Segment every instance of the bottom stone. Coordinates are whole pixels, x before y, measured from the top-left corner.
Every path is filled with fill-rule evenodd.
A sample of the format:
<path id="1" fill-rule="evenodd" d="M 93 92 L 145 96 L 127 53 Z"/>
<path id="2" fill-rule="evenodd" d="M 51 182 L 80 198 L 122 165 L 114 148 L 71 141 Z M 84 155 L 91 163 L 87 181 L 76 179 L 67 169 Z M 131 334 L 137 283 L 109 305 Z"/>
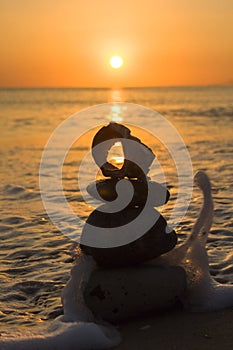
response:
<path id="1" fill-rule="evenodd" d="M 110 322 L 114 323 L 141 316 L 144 313 L 152 312 L 166 309 L 174 305 L 185 290 L 186 286 L 186 276 L 185 272 L 182 268 L 177 266 L 169 267 L 165 267 L 145 265 L 135 267 L 108 269 L 97 269 L 91 276 L 84 293 L 85 302 L 92 311 L 95 316 Z"/>

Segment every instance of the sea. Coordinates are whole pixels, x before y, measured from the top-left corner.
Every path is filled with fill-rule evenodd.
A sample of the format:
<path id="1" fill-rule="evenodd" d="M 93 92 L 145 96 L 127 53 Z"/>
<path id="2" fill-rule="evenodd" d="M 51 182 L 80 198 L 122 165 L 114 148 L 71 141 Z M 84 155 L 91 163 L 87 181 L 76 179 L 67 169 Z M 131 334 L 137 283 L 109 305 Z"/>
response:
<path id="1" fill-rule="evenodd" d="M 1 132 L 0 165 L 0 198 L 1 206 L 0 229 L 0 298 L 1 302 L 0 315 L 0 334 L 6 336 L 10 334 L 25 334 L 52 323 L 54 319 L 63 313 L 61 298 L 62 292 L 69 278 L 76 254 L 77 240 L 75 236 L 82 232 L 82 223 L 77 227 L 74 235 L 73 226 L 68 223 L 65 231 L 56 225 L 46 211 L 41 195 L 39 176 L 42 155 L 49 139 L 56 129 L 76 113 L 78 118 L 74 127 L 81 130 L 86 127 L 89 116 L 100 124 L 105 125 L 112 119 L 97 106 L 108 103 L 115 112 L 112 121 L 124 122 L 124 117 L 119 111 L 126 102 L 130 111 L 131 106 L 139 105 L 141 111 L 134 119 L 133 109 L 130 117 L 133 124 L 138 124 L 141 129 L 156 130 L 156 111 L 177 131 L 190 156 L 193 174 L 199 170 L 205 171 L 211 180 L 214 205 L 214 220 L 208 240 L 207 247 L 211 275 L 220 283 L 233 284 L 233 181 L 233 86 L 197 86 L 195 87 L 159 87 L 114 89 L 98 88 L 20 88 L 0 89 L 0 128 Z M 71 140 L 70 150 L 66 155 L 62 171 L 62 181 L 64 193 L 73 211 L 85 221 L 93 208 L 86 202 L 78 183 L 78 169 L 87 152 L 90 152 L 91 141 L 96 129 L 91 123 L 77 144 Z M 145 136 L 142 130 L 140 134 L 153 149 L 160 166 L 154 168 L 152 177 L 155 181 L 162 182 L 161 169 L 166 178 L 166 183 L 171 195 L 170 199 L 163 209 L 163 215 L 168 217 L 174 205 L 178 192 L 179 185 L 176 162 L 166 148 L 166 140 L 150 143 L 150 135 Z M 202 193 L 194 185 L 187 211 L 176 228 L 179 244 L 190 234 L 202 204 Z M 88 166 L 84 164 L 82 171 L 86 175 L 86 184 L 92 178 Z M 137 126 L 132 134 L 137 136 Z"/>

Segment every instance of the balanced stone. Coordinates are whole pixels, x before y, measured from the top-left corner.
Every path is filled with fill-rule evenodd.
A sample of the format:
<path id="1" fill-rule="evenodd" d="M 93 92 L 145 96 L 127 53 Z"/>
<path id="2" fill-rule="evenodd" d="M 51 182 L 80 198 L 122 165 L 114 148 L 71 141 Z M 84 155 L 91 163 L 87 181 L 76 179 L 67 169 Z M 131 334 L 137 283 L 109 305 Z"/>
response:
<path id="1" fill-rule="evenodd" d="M 96 163 L 100 168 L 104 176 L 114 178 L 125 178 L 123 177 L 144 179 L 147 174 L 154 159 L 155 155 L 149 147 L 142 143 L 140 139 L 132 135 L 130 129 L 123 125 L 118 123 L 110 122 L 109 125 L 103 127 L 95 134 L 92 144 L 92 154 Z M 120 169 L 107 161 L 108 152 L 118 139 L 122 144 L 124 155 L 124 164 Z"/>
<path id="2" fill-rule="evenodd" d="M 137 317 L 147 313 L 152 313 L 169 308 L 175 305 L 185 290 L 186 286 L 186 275 L 184 270 L 180 267 L 167 267 L 151 266 L 147 264 L 136 267 L 129 267 L 122 269 L 99 269 L 93 272 L 84 291 L 84 298 L 87 305 L 96 316 L 110 322 L 114 323 Z"/>
<path id="3" fill-rule="evenodd" d="M 147 211 L 145 220 L 153 221 L 151 228 L 144 233 L 138 238 L 124 245 L 115 247 L 111 247 L 111 241 L 106 241 L 106 247 L 102 248 L 92 247 L 81 243 L 85 241 L 85 235 L 92 234 L 98 235 L 98 227 L 106 228 L 120 227 L 121 233 L 127 235 L 128 228 L 127 224 L 131 222 L 139 216 L 143 209 L 143 207 L 131 207 L 129 206 L 120 211 L 112 213 L 97 210 L 93 211 L 88 218 L 82 232 L 80 248 L 84 253 L 92 256 L 99 265 L 107 267 L 114 266 L 127 266 L 142 263 L 157 257 L 173 249 L 177 242 L 177 237 L 175 231 L 167 232 L 167 222 L 159 212 L 153 208 L 146 208 Z"/>
<path id="4" fill-rule="evenodd" d="M 168 190 L 163 186 L 156 182 L 152 181 L 145 182 L 135 179 L 131 179 L 127 180 L 133 185 L 133 197 L 130 203 L 131 206 L 137 206 L 144 205 L 148 198 L 148 204 L 152 206 L 161 206 L 165 204 L 169 200 L 170 194 Z M 105 201 L 113 201 L 117 199 L 118 195 L 116 188 L 117 184 L 119 183 L 119 179 L 104 179 L 92 183 L 87 186 L 87 192 L 93 197 L 97 199 L 101 199 Z M 127 191 L 127 186 L 125 192 L 124 190 L 124 195 L 126 198 L 130 196 L 130 191 Z"/>

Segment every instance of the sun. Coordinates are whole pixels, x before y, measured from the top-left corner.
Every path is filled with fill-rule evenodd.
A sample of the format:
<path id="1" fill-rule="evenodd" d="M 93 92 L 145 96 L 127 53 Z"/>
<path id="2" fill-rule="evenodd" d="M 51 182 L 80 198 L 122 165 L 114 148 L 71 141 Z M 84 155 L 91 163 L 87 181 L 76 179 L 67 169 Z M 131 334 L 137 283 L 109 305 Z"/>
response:
<path id="1" fill-rule="evenodd" d="M 118 56 L 112 56 L 110 60 L 110 64 L 112 68 L 116 69 L 120 69 L 118 68 L 122 67 L 123 63 L 123 61 L 122 57 Z"/>

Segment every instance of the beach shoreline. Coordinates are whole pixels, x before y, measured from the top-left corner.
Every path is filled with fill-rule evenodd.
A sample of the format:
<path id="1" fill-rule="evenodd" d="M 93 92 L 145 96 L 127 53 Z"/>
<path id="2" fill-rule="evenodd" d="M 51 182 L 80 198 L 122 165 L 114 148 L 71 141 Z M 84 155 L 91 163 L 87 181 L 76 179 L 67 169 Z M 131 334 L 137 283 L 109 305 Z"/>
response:
<path id="1" fill-rule="evenodd" d="M 4 277 L 1 284 L 0 293 L 3 297 L 0 323 L 2 338 L 31 336 L 48 327 L 61 312 L 61 294 L 70 276 L 70 271 L 73 265 L 73 251 L 76 244 L 57 229 L 50 220 L 41 200 L 38 176 L 38 170 L 46 141 L 58 125 L 76 112 L 93 105 L 113 100 L 116 92 L 122 101 L 148 106 L 148 112 L 142 115 L 130 114 L 131 124 L 138 125 L 143 122 L 143 130 L 151 130 L 151 125 L 156 125 L 153 117 L 149 109 L 158 111 L 162 115 L 173 125 L 182 137 L 190 153 L 194 173 L 201 169 L 206 171 L 212 183 L 215 212 L 213 227 L 208 238 L 207 247 L 211 277 L 223 285 L 233 284 L 233 259 L 232 246 L 233 242 L 232 189 L 232 87 L 193 87 L 191 88 L 177 88 L 123 89 L 118 91 L 74 89 L 1 89 L 0 100 L 2 104 L 1 124 L 4 131 L 2 142 L 1 186 L 0 199 L 2 203 L 1 220 L 1 267 L 0 272 Z M 159 314 L 155 314 L 118 326 L 123 339 L 116 350 L 133 349 L 189 349 L 231 349 L 233 342 L 232 335 L 233 311 L 229 310 L 204 314 L 190 314 L 176 310 L 172 310 Z M 92 130 L 71 146 L 63 165 L 63 191 L 51 195 L 51 200 L 59 204 L 65 195 L 72 210 L 85 220 L 90 215 L 90 207 L 84 202 L 77 180 L 78 168 L 90 148 L 90 135 L 96 131 Z M 168 203 L 163 209 L 163 215 L 168 220 L 172 213 L 177 196 L 178 183 L 177 170 L 171 156 L 164 145 L 156 139 L 135 127 L 135 134 L 155 152 L 158 163 L 151 174 L 151 179 L 162 184 L 165 175 L 171 196 Z M 193 189 L 193 199 L 185 216 L 177 229 L 178 244 L 182 243 L 189 236 L 202 204 L 202 195 L 196 185 Z M 87 163 L 83 171 L 85 183 L 91 183 L 95 175 Z M 82 227 L 70 222 L 67 232 L 75 232 L 74 239 L 81 233 Z M 104 116 L 88 113 L 87 118 L 99 118 L 100 123 L 109 123 L 109 115 Z M 82 327 L 75 329 L 72 346 L 76 349 Z M 77 131 L 86 125 L 87 119 L 78 118 Z M 84 341 L 96 341 L 91 328 Z M 52 168 L 60 152 L 60 147 L 55 158 L 51 158 Z M 181 215 L 182 205 L 176 214 Z"/>
<path id="2" fill-rule="evenodd" d="M 233 308 L 219 311 L 198 313 L 194 313 L 181 310 L 169 310 L 152 317 L 152 316 L 142 319 L 136 320 L 119 325 L 118 328 L 122 336 L 122 343 L 111 349 L 118 350 L 128 350 L 132 349 L 137 350 L 173 350 L 177 349 L 182 350 L 188 350 L 207 349 L 216 350 L 221 349 L 228 350 L 232 349 L 233 343 Z"/>

